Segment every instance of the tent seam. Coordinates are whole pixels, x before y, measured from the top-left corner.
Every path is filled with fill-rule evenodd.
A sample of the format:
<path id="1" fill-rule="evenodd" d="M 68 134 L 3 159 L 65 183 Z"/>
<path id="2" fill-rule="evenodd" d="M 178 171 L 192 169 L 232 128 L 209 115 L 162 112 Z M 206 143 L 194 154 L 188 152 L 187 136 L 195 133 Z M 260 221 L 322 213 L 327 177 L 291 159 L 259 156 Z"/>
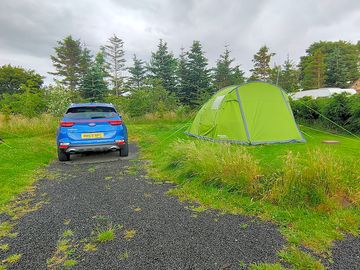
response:
<path id="1" fill-rule="evenodd" d="M 238 101 L 240 110 L 244 124 L 246 134 L 248 141 L 249 144 L 251 144 L 250 134 L 248 128 L 247 122 L 246 120 L 245 113 L 244 113 L 241 101 L 239 91 L 238 91 L 240 86 L 239 86 L 235 89 Z"/>

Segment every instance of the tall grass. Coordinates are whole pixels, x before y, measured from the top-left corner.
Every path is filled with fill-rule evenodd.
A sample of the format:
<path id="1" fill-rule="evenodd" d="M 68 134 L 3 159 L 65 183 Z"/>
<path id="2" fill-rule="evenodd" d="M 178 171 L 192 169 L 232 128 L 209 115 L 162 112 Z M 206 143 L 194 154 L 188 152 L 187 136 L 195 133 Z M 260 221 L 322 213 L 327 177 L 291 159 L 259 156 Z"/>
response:
<path id="1" fill-rule="evenodd" d="M 328 150 L 315 149 L 307 152 L 306 158 L 300 157 L 299 153 L 295 154 L 289 151 L 285 158 L 285 161 L 281 172 L 276 179 L 275 183 L 270 192 L 269 197 L 280 203 L 310 206 L 326 205 L 339 207 L 340 206 L 345 206 L 349 204 L 359 204 L 356 194 L 360 190 L 359 181 L 359 173 L 353 165 L 336 158 L 332 152 Z"/>
<path id="2" fill-rule="evenodd" d="M 260 168 L 258 162 L 246 151 L 245 147 L 234 147 L 228 144 L 221 145 L 221 149 L 217 144 L 211 145 L 207 142 L 199 141 L 179 141 L 174 144 L 171 156 L 171 162 L 172 166 L 180 166 L 182 173 L 190 179 L 193 177 L 204 183 L 222 184 L 235 189 L 240 192 L 247 194 L 254 194 L 258 188 L 258 181 L 260 176 Z"/>
<path id="3" fill-rule="evenodd" d="M 55 130 L 59 123 L 58 119 L 48 114 L 43 114 L 35 118 L 29 118 L 19 115 L 12 115 L 8 116 L 0 115 L 0 136 L 7 138 L 18 137 L 40 136 L 45 135 L 54 134 Z"/>
<path id="4" fill-rule="evenodd" d="M 247 147 L 211 143 L 202 141 L 186 141 L 180 140 L 173 144 L 169 153 L 170 159 L 168 165 L 170 169 L 176 169 L 180 173 L 179 178 L 189 181 L 198 181 L 202 183 L 220 185 L 249 196 L 263 199 L 273 203 L 290 206 L 294 205 L 306 207 L 321 207 L 329 212 L 334 207 L 345 207 L 353 205 L 359 205 L 359 193 L 360 189 L 359 172 L 353 164 L 345 162 L 335 157 L 331 151 L 317 149 L 309 151 L 302 156 L 298 153 L 288 152 L 284 159 L 283 166 L 279 169 L 271 171 L 262 169 L 258 161 L 249 151 Z"/>

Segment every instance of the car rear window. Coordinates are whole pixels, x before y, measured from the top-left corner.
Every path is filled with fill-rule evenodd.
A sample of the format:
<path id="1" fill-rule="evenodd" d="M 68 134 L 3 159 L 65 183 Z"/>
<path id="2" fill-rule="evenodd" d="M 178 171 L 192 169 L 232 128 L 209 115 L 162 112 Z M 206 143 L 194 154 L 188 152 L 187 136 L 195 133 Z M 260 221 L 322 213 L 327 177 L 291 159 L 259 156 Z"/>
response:
<path id="1" fill-rule="evenodd" d="M 91 119 L 108 118 L 112 118 L 116 116 L 117 116 L 117 114 L 114 108 L 109 107 L 93 106 L 88 106 L 84 107 L 73 107 L 68 109 L 65 115 L 65 117 L 69 118 L 78 119 Z"/>

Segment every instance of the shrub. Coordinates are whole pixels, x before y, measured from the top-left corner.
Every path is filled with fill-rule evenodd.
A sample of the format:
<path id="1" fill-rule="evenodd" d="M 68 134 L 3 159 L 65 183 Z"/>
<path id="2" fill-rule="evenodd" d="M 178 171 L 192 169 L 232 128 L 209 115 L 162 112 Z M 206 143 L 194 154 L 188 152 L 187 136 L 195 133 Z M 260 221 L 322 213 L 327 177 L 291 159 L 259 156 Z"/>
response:
<path id="1" fill-rule="evenodd" d="M 45 98 L 47 110 L 49 113 L 55 116 L 60 116 L 65 113 L 65 111 L 70 104 L 76 100 L 77 100 L 76 94 L 74 93 L 70 90 L 62 86 L 58 85 L 53 86 L 51 85 L 45 89 Z"/>
<path id="2" fill-rule="evenodd" d="M 348 127 L 351 131 L 356 133 L 360 133 L 360 94 L 356 94 L 350 97 L 350 105 L 351 115 L 348 122 L 349 122 Z"/>
<path id="3" fill-rule="evenodd" d="M 296 119 L 300 119 L 308 121 L 312 121 L 317 120 L 320 116 L 319 112 L 320 110 L 317 100 L 315 100 L 310 97 L 304 97 L 298 100 L 293 100 L 291 101 L 291 105 L 294 115 Z"/>
<path id="4" fill-rule="evenodd" d="M 349 123 L 348 122 L 350 117 L 351 117 L 351 113 L 350 102 L 348 94 L 344 93 L 340 94 L 335 94 L 331 97 L 329 102 L 325 108 L 324 109 L 324 115 L 339 125 L 344 126 Z"/>
<path id="5" fill-rule="evenodd" d="M 27 117 L 35 117 L 44 112 L 46 106 L 43 93 L 39 91 L 35 92 L 31 91 L 31 88 L 24 85 L 22 87 L 22 93 L 9 94 L 7 93 L 3 94 L 0 103 L 1 112 L 8 115 L 9 113 L 16 114 L 21 114 Z"/>

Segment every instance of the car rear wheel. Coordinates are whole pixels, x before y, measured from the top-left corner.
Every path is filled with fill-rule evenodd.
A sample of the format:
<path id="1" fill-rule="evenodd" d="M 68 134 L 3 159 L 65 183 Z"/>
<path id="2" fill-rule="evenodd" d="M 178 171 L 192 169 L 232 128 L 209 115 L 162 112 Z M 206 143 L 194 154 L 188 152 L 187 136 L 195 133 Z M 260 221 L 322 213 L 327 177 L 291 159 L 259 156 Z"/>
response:
<path id="1" fill-rule="evenodd" d="M 120 155 L 121 157 L 125 157 L 128 156 L 129 149 L 128 148 L 128 144 L 126 141 L 126 143 L 120 150 Z"/>
<path id="2" fill-rule="evenodd" d="M 59 149 L 58 150 L 58 157 L 59 161 L 69 161 L 70 159 L 70 154 L 67 153 Z"/>

